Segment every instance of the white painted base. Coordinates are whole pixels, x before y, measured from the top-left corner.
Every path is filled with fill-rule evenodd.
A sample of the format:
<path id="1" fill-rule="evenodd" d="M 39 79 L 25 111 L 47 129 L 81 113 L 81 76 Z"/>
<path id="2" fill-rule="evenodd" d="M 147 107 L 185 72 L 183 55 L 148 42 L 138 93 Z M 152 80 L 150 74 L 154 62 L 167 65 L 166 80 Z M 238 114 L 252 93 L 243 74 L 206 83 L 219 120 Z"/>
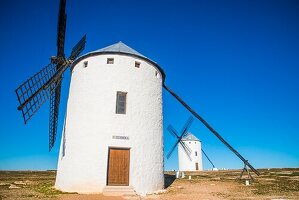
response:
<path id="1" fill-rule="evenodd" d="M 60 190 L 68 192 L 89 193 L 101 193 L 107 182 L 108 151 L 110 147 L 117 147 L 130 148 L 130 169 L 129 186 L 133 186 L 137 194 L 143 195 L 157 191 L 164 188 L 163 159 L 163 129 L 162 106 L 162 80 L 161 76 L 157 76 L 160 72 L 151 64 L 143 60 L 129 56 L 112 54 L 114 55 L 100 55 L 87 58 L 77 63 L 73 68 L 68 101 L 64 132 L 62 137 L 60 149 L 55 187 Z M 117 91 L 127 92 L 127 107 L 126 114 L 115 114 L 116 102 L 116 95 Z M 114 58 L 114 64 L 107 64 L 107 58 Z M 139 68 L 135 68 L 135 60 L 141 63 Z M 124 136 L 128 139 L 115 139 L 115 136 Z M 87 68 L 82 64 L 86 61 L 88 61 Z"/>

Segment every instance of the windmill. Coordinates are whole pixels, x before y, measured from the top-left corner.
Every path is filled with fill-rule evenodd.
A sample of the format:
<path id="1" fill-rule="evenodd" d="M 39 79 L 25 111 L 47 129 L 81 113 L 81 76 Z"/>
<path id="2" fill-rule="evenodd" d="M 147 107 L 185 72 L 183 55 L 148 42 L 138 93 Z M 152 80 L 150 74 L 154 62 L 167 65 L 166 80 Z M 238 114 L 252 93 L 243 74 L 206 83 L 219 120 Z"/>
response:
<path id="1" fill-rule="evenodd" d="M 177 139 L 177 141 L 174 145 L 170 151 L 167 155 L 167 159 L 169 159 L 173 152 L 175 148 L 179 143 L 187 156 L 190 162 L 191 160 L 192 162 L 191 153 L 192 155 L 192 151 L 191 149 L 188 145 L 188 144 L 183 141 L 182 141 L 184 137 L 188 135 L 188 128 L 190 127 L 193 120 L 193 117 L 191 116 L 186 123 L 184 127 L 181 132 L 181 134 L 179 137 L 179 133 L 170 125 L 168 126 L 168 130 L 171 134 L 173 136 Z M 201 151 L 202 151 L 204 155 L 210 163 L 212 165 L 213 169 L 216 169 L 215 166 L 203 149 L 201 146 Z"/>
<path id="2" fill-rule="evenodd" d="M 51 63 L 42 69 L 22 84 L 15 90 L 19 103 L 18 110 L 20 110 L 24 119 L 25 125 L 47 100 L 50 99 L 49 131 L 49 150 L 51 150 L 55 142 L 57 130 L 60 99 L 61 87 L 61 82 L 65 71 L 74 61 L 84 49 L 86 41 L 86 36 L 83 36 L 81 40 L 73 47 L 71 54 L 68 58 L 65 57 L 64 50 L 66 23 L 66 14 L 65 12 L 66 0 L 61 0 L 60 5 L 58 21 L 57 40 L 57 52 L 56 56 L 51 57 Z M 165 84 L 165 76 L 163 70 L 161 70 L 157 64 L 153 64 L 158 66 L 163 78 L 163 88 L 179 101 L 188 111 L 200 121 L 227 147 L 244 163 L 244 168 L 246 171 L 248 167 L 259 176 L 259 172 L 236 150 L 213 128 L 195 111 L 174 92 Z M 180 136 L 177 132 L 175 136 L 178 140 L 169 154 L 170 155 L 187 131 L 193 119 L 186 124 Z M 148 61 L 149 60 L 134 52 L 130 51 L 121 53 L 138 57 Z M 117 54 L 121 52 L 111 51 L 110 54 Z M 110 53 L 103 50 L 99 52 L 98 53 Z M 186 152 L 188 152 L 188 148 L 186 146 Z M 96 55 L 97 53 L 93 53 L 92 55 Z"/>
<path id="3" fill-rule="evenodd" d="M 178 144 L 182 144 L 181 145 L 189 159 L 190 161 L 191 159 L 191 153 L 192 153 L 190 148 L 182 141 L 183 137 L 188 133 L 188 130 L 191 125 L 193 121 L 193 117 L 191 115 L 187 121 L 184 126 L 180 133 L 180 134 L 170 125 L 168 126 L 168 130 L 177 140 L 176 142 L 171 149 L 167 155 L 167 159 L 169 159 L 175 149 Z"/>
<path id="4" fill-rule="evenodd" d="M 66 24 L 66 20 L 67 16 L 65 10 L 66 4 L 66 0 L 61 0 L 60 3 L 58 19 L 57 36 L 57 52 L 56 56 L 52 56 L 50 64 L 43 68 L 38 72 L 28 79 L 18 87 L 15 91 L 18 99 L 19 105 L 16 109 L 21 110 L 25 125 L 32 117 L 49 98 L 50 100 L 49 130 L 49 152 L 55 144 L 58 123 L 59 107 L 60 102 L 61 86 L 61 82 L 63 78 L 63 74 L 65 71 L 79 55 L 83 50 L 85 46 L 86 40 L 86 34 L 81 39 L 73 48 L 71 54 L 68 58 L 65 57 L 64 48 L 65 40 Z"/>

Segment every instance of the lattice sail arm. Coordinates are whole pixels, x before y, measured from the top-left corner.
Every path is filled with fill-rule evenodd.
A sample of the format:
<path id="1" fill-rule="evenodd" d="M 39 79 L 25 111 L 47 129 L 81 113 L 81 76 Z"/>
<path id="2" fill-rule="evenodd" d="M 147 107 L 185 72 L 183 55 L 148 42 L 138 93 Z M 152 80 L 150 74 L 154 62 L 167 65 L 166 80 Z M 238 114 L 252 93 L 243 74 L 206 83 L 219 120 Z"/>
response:
<path id="1" fill-rule="evenodd" d="M 51 63 L 45 67 L 22 84 L 15 90 L 20 106 L 19 104 L 18 110 L 21 110 L 24 120 L 25 124 L 39 109 L 42 105 L 46 102 L 50 95 L 48 89 L 46 90 L 43 89 L 43 86 L 53 77 L 56 72 L 56 68 L 54 64 Z"/>
<path id="2" fill-rule="evenodd" d="M 187 145 L 182 141 L 180 141 L 180 143 L 186 154 L 190 161 L 192 161 L 191 155 L 192 151 L 191 150 L 188 146 L 189 145 Z"/>
<path id="3" fill-rule="evenodd" d="M 180 143 L 182 147 L 186 153 L 190 160 L 191 160 L 191 150 L 183 141 L 182 143 L 182 138 L 189 132 L 187 132 L 193 121 L 193 117 L 191 115 L 181 131 L 180 135 L 179 137 L 179 133 L 170 125 L 168 126 L 168 130 L 173 136 L 177 138 L 177 140 L 173 147 L 172 148 L 167 155 L 167 159 L 169 159 L 169 158 L 173 152 L 176 146 Z"/>
<path id="4" fill-rule="evenodd" d="M 186 152 L 189 156 L 191 155 L 192 151 L 188 145 L 184 142 L 181 140 L 180 143 L 183 147 Z"/>
<path id="5" fill-rule="evenodd" d="M 171 149 L 167 155 L 166 156 L 168 160 L 174 151 L 176 147 L 180 141 L 181 140 L 177 140 L 176 142 Z"/>
<path id="6" fill-rule="evenodd" d="M 62 78 L 56 83 L 52 83 L 50 86 L 51 95 L 50 98 L 50 106 L 49 125 L 49 151 L 51 150 L 54 145 L 56 138 L 58 125 L 59 107 L 60 102 L 61 86 L 61 82 Z"/>
<path id="7" fill-rule="evenodd" d="M 58 17 L 57 34 L 57 56 L 60 57 L 64 57 L 64 50 L 65 38 L 66 26 L 66 22 L 67 16 L 65 11 L 66 5 L 66 0 L 60 0 L 59 12 Z"/>
<path id="8" fill-rule="evenodd" d="M 179 134 L 170 124 L 167 128 L 167 129 L 171 135 L 172 135 L 176 138 L 179 138 Z"/>
<path id="9" fill-rule="evenodd" d="M 80 53 L 84 50 L 86 42 L 86 35 L 84 35 L 80 40 L 73 48 L 71 54 L 69 58 L 69 60 L 75 60 L 80 54 Z"/>
<path id="10" fill-rule="evenodd" d="M 186 135 L 188 130 L 192 123 L 194 119 L 191 115 L 181 131 L 181 138 L 185 136 Z"/>

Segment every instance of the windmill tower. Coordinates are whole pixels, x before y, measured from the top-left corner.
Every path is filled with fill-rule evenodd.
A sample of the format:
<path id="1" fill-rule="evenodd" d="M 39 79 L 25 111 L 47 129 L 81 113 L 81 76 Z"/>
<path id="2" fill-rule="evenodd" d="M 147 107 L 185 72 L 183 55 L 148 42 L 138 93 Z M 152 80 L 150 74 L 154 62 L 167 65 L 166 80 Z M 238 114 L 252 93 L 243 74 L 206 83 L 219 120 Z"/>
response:
<path id="1" fill-rule="evenodd" d="M 57 177 L 55 187 L 64 191 L 89 193 L 100 192 L 108 185 L 130 185 L 140 194 L 146 194 L 163 188 L 164 183 L 163 170 L 163 148 L 162 87 L 184 106 L 188 111 L 200 121 L 227 147 L 244 163 L 244 170 L 250 169 L 259 175 L 258 171 L 212 127 L 204 119 L 165 84 L 165 74 L 159 65 L 121 42 L 99 50 L 78 57 L 84 49 L 86 41 L 86 35 L 73 47 L 70 57 L 66 57 L 64 52 L 66 23 L 66 0 L 60 0 L 57 35 L 57 55 L 51 57 L 51 63 L 25 81 L 15 90 L 19 104 L 17 109 L 21 111 L 25 124 L 34 116 L 46 101 L 50 100 L 49 131 L 49 151 L 53 148 L 56 138 L 58 122 L 61 87 L 64 72 L 70 67 L 72 74 L 67 108 L 60 149 Z M 170 131 L 178 140 L 167 155 L 168 159 L 176 147 L 180 143 L 187 153 L 191 153 L 187 145 L 181 140 L 186 134 L 192 118 L 188 122 L 179 135 L 174 129 Z"/>
<path id="2" fill-rule="evenodd" d="M 182 143 L 184 143 L 184 146 L 188 146 L 191 152 L 190 154 L 187 154 L 184 148 L 181 143 L 179 143 L 178 148 L 179 172 L 180 171 L 198 171 L 198 170 L 202 171 L 203 169 L 202 161 L 201 146 L 201 141 L 191 133 L 189 131 L 182 139 Z"/>
<path id="3" fill-rule="evenodd" d="M 164 185 L 163 164 L 163 135 L 162 102 L 162 86 L 164 74 L 161 68 L 154 62 L 121 42 L 86 54 L 75 61 L 70 68 L 72 74 L 65 121 L 60 150 L 55 187 L 64 191 L 86 193 L 102 192 L 108 186 L 132 186 L 138 194 L 144 194 L 163 189 Z"/>

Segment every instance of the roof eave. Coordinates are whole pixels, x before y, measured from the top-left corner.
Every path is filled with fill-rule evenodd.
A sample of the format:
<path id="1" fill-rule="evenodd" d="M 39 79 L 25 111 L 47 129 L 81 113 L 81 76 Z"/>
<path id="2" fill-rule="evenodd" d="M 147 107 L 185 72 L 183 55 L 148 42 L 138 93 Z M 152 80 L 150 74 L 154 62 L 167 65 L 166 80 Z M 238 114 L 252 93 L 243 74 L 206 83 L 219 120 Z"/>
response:
<path id="1" fill-rule="evenodd" d="M 121 52 L 109 51 L 103 51 L 99 52 L 91 52 L 84 55 L 78 58 L 72 63 L 70 67 L 71 71 L 76 64 L 82 60 L 92 56 L 103 55 L 107 54 L 124 55 L 132 56 L 133 57 L 142 59 L 152 64 L 156 67 L 157 67 L 160 72 L 161 72 L 162 76 L 163 83 L 164 83 L 166 76 L 162 68 L 156 63 L 149 59 L 145 57 L 130 53 Z"/>

